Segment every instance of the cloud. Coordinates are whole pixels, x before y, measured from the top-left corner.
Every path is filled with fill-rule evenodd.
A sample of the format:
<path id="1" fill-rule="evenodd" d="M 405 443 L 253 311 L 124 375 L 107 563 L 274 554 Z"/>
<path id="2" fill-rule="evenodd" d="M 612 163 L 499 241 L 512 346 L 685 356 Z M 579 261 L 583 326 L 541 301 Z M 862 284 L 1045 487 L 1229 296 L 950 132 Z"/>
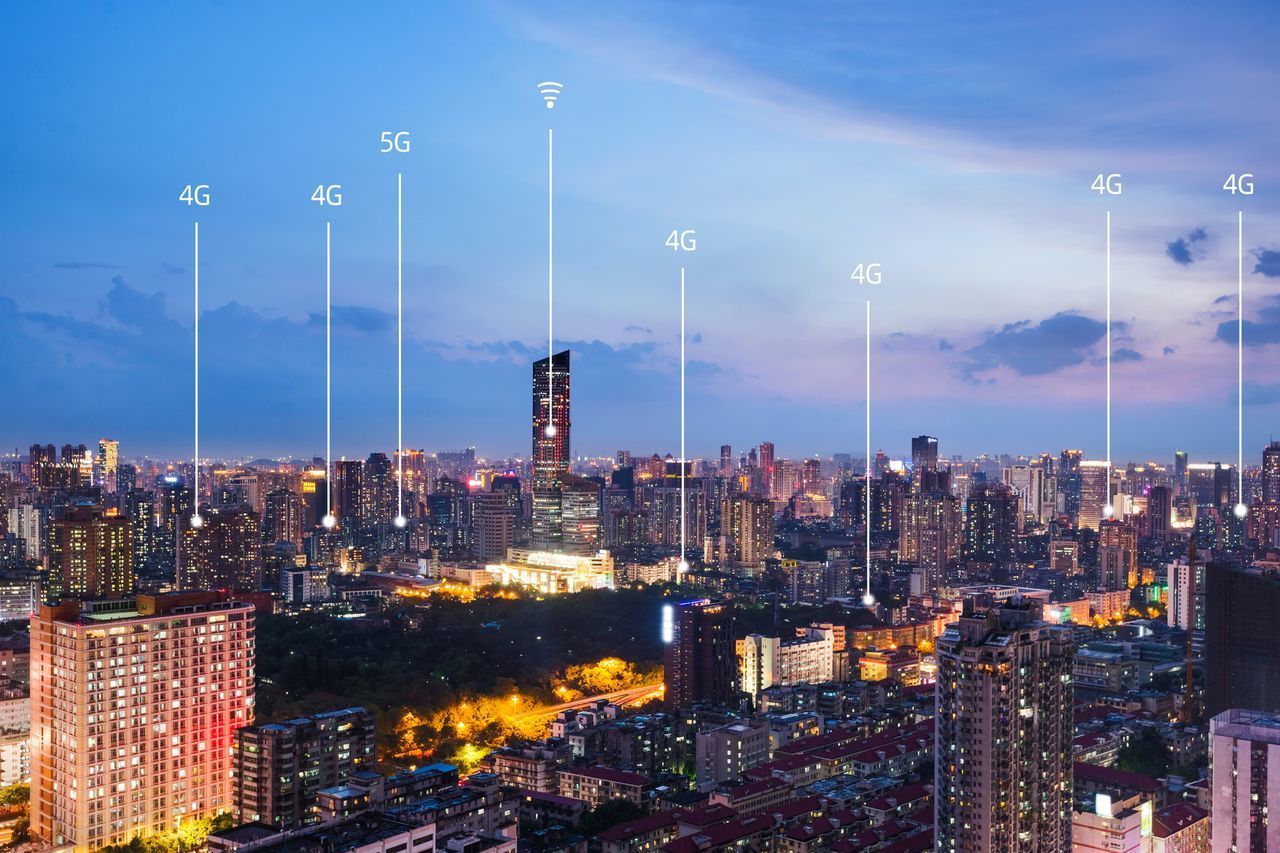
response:
<path id="1" fill-rule="evenodd" d="M 1243 323 L 1243 344 L 1248 347 L 1258 347 L 1280 342 L 1280 297 L 1273 295 L 1267 299 L 1261 307 L 1255 311 L 1253 319 L 1245 319 Z M 1237 320 L 1226 320 L 1218 324 L 1215 335 L 1216 340 L 1233 345 L 1237 344 L 1238 336 L 1241 332 Z"/>
<path id="2" fill-rule="evenodd" d="M 347 330 L 365 334 L 375 334 L 384 332 L 392 328 L 393 319 L 390 313 L 376 309 L 359 306 L 346 305 L 342 306 L 334 305 L 331 309 L 331 324 L 334 328 Z M 323 328 L 325 324 L 325 316 L 320 313 L 311 313 L 309 319 L 309 324 Z"/>
<path id="3" fill-rule="evenodd" d="M 648 327 L 636 325 L 628 325 L 624 327 L 624 331 L 649 335 L 653 335 L 653 330 Z"/>
<path id="4" fill-rule="evenodd" d="M 1246 382 L 1243 387 L 1244 392 L 1243 397 L 1245 403 L 1255 405 L 1268 405 L 1280 402 L 1280 383 L 1268 383 Z"/>
<path id="5" fill-rule="evenodd" d="M 1207 230 L 1203 227 L 1197 227 L 1188 233 L 1166 244 L 1166 254 L 1176 263 L 1183 266 L 1189 266 L 1197 259 L 1203 256 L 1203 251 L 1197 251 L 1193 253 L 1193 246 L 1207 239 Z"/>
<path id="6" fill-rule="evenodd" d="M 955 348 L 954 344 L 944 338 L 938 341 L 937 347 L 939 351 L 944 352 L 953 351 Z"/>
<path id="7" fill-rule="evenodd" d="M 1113 364 L 1142 361 L 1145 357 L 1139 352 L 1130 348 L 1119 348 L 1114 351 L 1112 355 L 1112 360 Z"/>
<path id="8" fill-rule="evenodd" d="M 115 264 L 101 262 L 77 262 L 60 262 L 52 265 L 54 269 L 81 270 L 121 270 L 126 268 Z"/>
<path id="9" fill-rule="evenodd" d="M 1270 278 L 1280 277 L 1280 251 L 1259 248 L 1252 251 L 1257 261 L 1252 272 Z"/>
<path id="10" fill-rule="evenodd" d="M 1161 353 L 1165 356 L 1169 356 L 1175 353 L 1177 348 L 1173 346 L 1164 346 Z"/>
<path id="11" fill-rule="evenodd" d="M 1105 323 L 1074 312 L 1061 312 L 1035 323 L 1027 319 L 1007 324 L 998 330 L 989 332 L 981 343 L 963 352 L 956 368 L 961 377 L 971 381 L 990 371 L 1005 367 L 1024 377 L 1048 374 L 1088 361 L 1091 349 L 1102 339 L 1106 331 Z"/>

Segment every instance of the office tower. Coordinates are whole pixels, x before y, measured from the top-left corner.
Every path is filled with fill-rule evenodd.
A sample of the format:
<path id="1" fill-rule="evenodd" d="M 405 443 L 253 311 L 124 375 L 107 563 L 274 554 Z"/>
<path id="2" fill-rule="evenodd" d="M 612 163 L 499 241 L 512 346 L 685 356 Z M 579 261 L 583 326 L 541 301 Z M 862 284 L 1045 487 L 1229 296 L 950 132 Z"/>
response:
<path id="1" fill-rule="evenodd" d="M 472 538 L 473 553 L 476 559 L 483 562 L 498 562 L 505 559 L 507 552 L 515 543 L 515 511 L 506 491 L 489 491 L 472 496 L 472 521 L 474 530 Z"/>
<path id="2" fill-rule="evenodd" d="M 737 665 L 732 603 L 698 599 L 674 604 L 665 604 L 663 610 L 663 640 L 665 644 L 665 705 L 674 709 L 700 702 L 727 704 L 733 702 L 737 694 Z"/>
<path id="3" fill-rule="evenodd" d="M 286 489 L 276 489 L 267 493 L 264 499 L 264 507 L 262 517 L 262 536 L 264 544 L 287 543 L 293 547 L 295 553 L 301 549 L 304 509 L 301 495 Z"/>
<path id="4" fill-rule="evenodd" d="M 732 476 L 733 472 L 732 448 L 730 444 L 720 446 L 720 461 L 718 474 L 722 477 L 727 477 Z"/>
<path id="5" fill-rule="evenodd" d="M 1212 715 L 1234 708 L 1247 708 L 1275 712 L 1280 711 L 1280 633 L 1276 629 L 1276 619 L 1280 609 L 1280 575 L 1276 571 L 1256 568 L 1241 569 L 1225 563 L 1210 563 L 1205 570 L 1206 711 Z"/>
<path id="6" fill-rule="evenodd" d="M 938 457 L 938 439 L 932 436 L 922 435 L 912 438 L 911 442 L 912 464 L 913 471 L 936 470 Z"/>
<path id="7" fill-rule="evenodd" d="M 772 503 L 766 498 L 748 494 L 737 494 L 726 499 L 721 521 L 721 530 L 727 539 L 729 561 L 747 564 L 759 564 L 774 554 L 775 523 Z"/>
<path id="8" fill-rule="evenodd" d="M 1153 486 L 1148 495 L 1147 507 L 1149 535 L 1153 538 L 1163 540 L 1169 538 L 1172 532 L 1173 492 L 1169 486 Z"/>
<path id="9" fill-rule="evenodd" d="M 1271 441 L 1262 452 L 1261 485 L 1261 498 L 1264 503 L 1280 503 L 1280 441 Z"/>
<path id="10" fill-rule="evenodd" d="M 116 466 L 116 494 L 125 494 L 137 488 L 137 468 L 133 465 L 121 463 Z"/>
<path id="11" fill-rule="evenodd" d="M 385 537 L 389 535 L 393 519 L 397 513 L 397 485 L 394 470 L 386 453 L 376 452 L 369 455 L 363 467 L 360 488 L 360 523 L 363 531 L 372 534 L 368 540 L 380 552 L 388 547 Z"/>
<path id="12" fill-rule="evenodd" d="M 570 351 L 566 350 L 534 363 L 532 378 L 532 514 L 531 540 L 534 550 L 559 551 L 563 543 L 563 527 L 561 490 L 569 467 L 570 449 Z"/>
<path id="13" fill-rule="evenodd" d="M 602 502 L 601 485 L 594 480 L 567 474 L 562 481 L 561 493 L 562 513 L 562 550 L 567 554 L 586 556 L 596 553 L 602 547 L 601 510 Z"/>
<path id="14" fill-rule="evenodd" d="M 106 493 L 113 494 L 118 491 L 117 473 L 119 465 L 119 441 L 111 439 L 104 438 L 99 440 L 98 447 L 97 472 L 96 484 L 103 488 Z"/>
<path id="15" fill-rule="evenodd" d="M 964 520 L 964 555 L 966 559 L 1003 567 L 1016 559 L 1019 525 L 1019 497 L 1011 487 L 1002 484 L 984 483 L 970 491 Z"/>
<path id="16" fill-rule="evenodd" d="M 362 499 L 363 463 L 358 460 L 344 460 L 333 461 L 331 468 L 333 479 L 333 490 L 331 506 L 332 514 L 342 526 L 353 526 L 358 524 L 362 517 L 363 504 Z"/>
<path id="17" fill-rule="evenodd" d="M 44 556 L 45 511 L 41 508 L 30 504 L 21 504 L 8 510 L 8 531 L 23 541 L 24 553 L 27 559 L 41 561 Z"/>
<path id="18" fill-rule="evenodd" d="M 803 459 L 801 475 L 801 490 L 807 495 L 825 495 L 827 491 L 822 474 L 822 464 L 819 458 Z"/>
<path id="19" fill-rule="evenodd" d="M 327 488 L 323 460 L 313 460 L 313 465 L 302 472 L 300 480 L 300 489 L 303 508 L 303 528 L 309 531 L 321 524 L 326 511 Z"/>
<path id="20" fill-rule="evenodd" d="M 464 517 L 468 494 L 467 486 L 460 481 L 447 476 L 441 476 L 435 482 L 433 491 L 427 496 L 427 524 L 429 532 L 428 547 L 442 557 L 455 558 L 467 552 L 469 545 L 463 532 L 469 521 Z"/>
<path id="21" fill-rule="evenodd" d="M 1210 721 L 1210 785 L 1211 797 L 1210 848 L 1214 853 L 1234 853 L 1240 851 L 1263 853 L 1280 850 L 1280 823 L 1269 819 L 1280 811 L 1280 785 L 1276 781 L 1276 768 L 1280 766 L 1280 718 L 1274 712 L 1274 707 L 1266 711 L 1233 708 L 1217 713 Z"/>
<path id="22" fill-rule="evenodd" d="M 248 507 L 210 509 L 203 513 L 204 523 L 199 529 L 184 523 L 177 584 L 181 590 L 230 590 L 255 593 L 263 588 L 262 544 L 259 517 Z"/>
<path id="23" fill-rule="evenodd" d="M 1021 504 L 1023 521 L 1035 524 L 1045 524 L 1052 515 L 1052 506 L 1047 497 L 1044 467 L 1035 464 L 1014 466 L 1003 470 L 1003 482 L 1015 491 Z"/>
<path id="24" fill-rule="evenodd" d="M 171 571 L 176 570 L 180 530 L 187 524 L 195 510 L 192 490 L 184 486 L 177 477 L 166 477 L 164 484 L 157 494 L 158 515 L 154 541 L 155 564 L 159 568 Z"/>
<path id="25" fill-rule="evenodd" d="M 1099 578 L 1100 590 L 1120 590 L 1130 588 L 1136 581 L 1138 570 L 1137 528 L 1130 522 L 1112 519 L 1101 521 L 1099 525 L 1099 561 L 1100 571 Z"/>
<path id="26" fill-rule="evenodd" d="M 115 513 L 105 514 L 95 507 L 78 507 L 69 511 L 65 517 L 49 524 L 49 572 L 46 596 L 52 603 L 64 598 L 121 598 L 133 592 L 136 578 L 131 545 L 131 532 L 128 518 Z"/>
<path id="27" fill-rule="evenodd" d="M 1078 463 L 1079 489 L 1078 516 L 1077 527 L 1097 530 L 1102 520 L 1106 518 L 1105 509 L 1110 502 L 1111 496 L 1108 480 L 1110 465 L 1104 460 L 1083 460 Z"/>
<path id="28" fill-rule="evenodd" d="M 1078 450 L 1063 450 L 1059 456 L 1057 473 L 1058 489 L 1062 499 L 1062 511 L 1075 522 L 1080 514 L 1081 484 L 1080 465 L 1083 454 Z"/>
<path id="29" fill-rule="evenodd" d="M 774 483 L 775 459 L 775 445 L 771 442 L 762 442 L 759 446 L 758 466 L 761 470 L 765 489 L 769 490 L 766 496 L 779 497 L 771 491 Z M 783 499 L 790 495 L 782 495 Z"/>
<path id="30" fill-rule="evenodd" d="M 794 461 L 785 459 L 778 459 L 773 461 L 771 494 L 774 499 L 784 501 L 793 496 L 802 486 L 802 473 L 801 466 Z"/>
<path id="31" fill-rule="evenodd" d="M 906 496 L 903 500 L 902 520 L 899 530 L 899 557 L 902 562 L 916 564 L 922 577 L 921 593 L 934 594 L 947 582 L 947 566 L 960 556 L 964 533 L 959 502 L 952 494 L 940 492 L 925 492 Z"/>
<path id="32" fill-rule="evenodd" d="M 1173 469 L 1173 484 L 1175 497 L 1182 495 L 1185 490 L 1187 475 L 1187 469 L 1189 461 L 1187 452 L 1183 451 L 1175 451 Z"/>
<path id="33" fill-rule="evenodd" d="M 1065 851 L 1071 849 L 1073 702 L 1072 674 L 1074 651 L 1069 628 L 1043 623 L 1038 602 L 1018 597 L 998 605 L 977 595 L 965 598 L 963 615 L 937 638 L 937 729 L 935 761 L 936 850 L 952 853 L 982 853 L 1000 851 Z"/>
<path id="34" fill-rule="evenodd" d="M 43 605 L 31 620 L 32 777 L 30 817 L 32 834 L 54 846 L 86 852 L 170 829 L 186 820 L 209 817 L 232 808 L 232 749 L 235 730 L 252 722 L 254 691 L 254 606 L 224 599 L 213 593 L 180 593 L 161 596 L 140 595 L 134 600 Z"/>
<path id="35" fill-rule="evenodd" d="M 372 768 L 376 758 L 376 732 L 373 714 L 364 708 L 354 707 L 275 723 L 242 727 L 236 733 L 233 751 L 235 816 L 237 823 L 262 823 L 280 830 L 294 829 L 317 821 L 316 796 L 320 790 L 341 784 L 354 772 Z"/>

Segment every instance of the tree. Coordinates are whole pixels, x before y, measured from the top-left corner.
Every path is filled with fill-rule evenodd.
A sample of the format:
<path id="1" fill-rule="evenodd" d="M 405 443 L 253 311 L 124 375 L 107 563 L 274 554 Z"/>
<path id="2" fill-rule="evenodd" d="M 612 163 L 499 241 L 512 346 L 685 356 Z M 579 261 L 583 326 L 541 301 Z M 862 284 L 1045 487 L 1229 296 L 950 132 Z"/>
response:
<path id="1" fill-rule="evenodd" d="M 619 798 L 605 801 L 583 814 L 578 824 L 578 832 L 585 836 L 594 836 L 616 825 L 644 817 L 648 813 L 643 807 L 629 800 Z"/>
<path id="2" fill-rule="evenodd" d="M 1117 765 L 1120 769 L 1144 774 L 1153 778 L 1158 778 L 1166 774 L 1172 762 L 1171 752 L 1156 728 L 1146 726 L 1139 735 L 1119 751 Z"/>

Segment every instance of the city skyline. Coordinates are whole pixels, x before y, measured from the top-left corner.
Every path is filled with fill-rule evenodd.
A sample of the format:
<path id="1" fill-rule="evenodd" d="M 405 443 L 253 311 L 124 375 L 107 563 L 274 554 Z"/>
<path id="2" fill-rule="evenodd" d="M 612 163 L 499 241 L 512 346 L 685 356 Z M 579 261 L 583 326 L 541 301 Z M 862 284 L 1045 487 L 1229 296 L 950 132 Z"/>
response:
<path id="1" fill-rule="evenodd" d="M 143 8 L 90 10 L 72 26 L 57 13 L 17 13 L 30 37 L 4 60 L 20 84 L 5 126 L 15 146 L 4 225 L 16 239 L 0 270 L 0 356 L 11 365 L 15 405 L 0 438 L 7 448 L 47 435 L 103 430 L 131 446 L 180 457 L 190 442 L 191 212 L 175 199 L 185 182 L 209 181 L 216 200 L 202 213 L 202 442 L 208 455 L 319 455 L 323 446 L 323 228 L 334 222 L 334 457 L 395 444 L 395 172 L 405 179 L 405 433 L 408 446 L 485 447 L 490 455 L 518 452 L 522 380 L 545 347 L 545 127 L 557 127 L 557 348 L 571 349 L 578 378 L 577 454 L 602 456 L 617 447 L 676 446 L 678 398 L 678 259 L 661 245 L 671 228 L 697 228 L 699 253 L 689 256 L 688 446 L 699 455 L 762 435 L 817 455 L 862 445 L 862 291 L 848 276 L 855 263 L 882 262 L 886 281 L 874 293 L 872 445 L 934 423 L 958 454 L 1046 445 L 1103 456 L 1103 211 L 1114 209 L 1114 457 L 1163 458 L 1170 452 L 1151 426 L 1177 421 L 1177 444 L 1202 459 L 1234 457 L 1236 211 L 1245 210 L 1245 447 L 1265 445 L 1280 402 L 1277 211 L 1266 190 L 1270 121 L 1244 92 L 1276 77 L 1261 34 L 1277 13 L 1261 3 L 1239 6 L 1258 25 L 1207 46 L 1201 36 L 1226 26 L 1205 10 L 1183 9 L 1177 21 L 1091 7 L 1107 36 L 1067 11 L 1040 10 L 1031 20 L 990 11 L 921 21 L 884 10 L 829 13 L 822 24 L 708 10 L 678 27 L 632 9 L 605 13 L 564 3 L 535 13 L 499 4 L 432 14 L 403 5 L 349 23 L 319 10 L 147 15 Z M 413 133 L 414 151 L 393 163 L 376 153 L 379 131 L 404 127 Z M 198 28 L 208 50 L 184 55 L 186 73 L 169 79 L 167 46 Z M 327 214 L 307 200 L 317 182 L 342 182 L 347 204 Z M 1239 170 L 1258 173 L 1258 195 L 1246 199 L 1221 192 L 1224 177 Z M 1098 171 L 1125 174 L 1125 196 L 1103 200 L 1088 189 Z M 310 48 L 341 43 L 356 62 L 337 75 Z M 566 85 L 554 114 L 545 109 L 535 85 L 552 73 Z M 234 37 L 246 36 L 244 66 L 231 71 L 215 57 Z M 962 45 L 980 37 L 992 49 L 976 59 Z M 1034 51 L 1040 65 L 1025 81 L 1016 72 Z M 146 80 L 145 106 L 116 96 L 136 90 Z M 726 412 L 742 435 L 720 435 Z M 92 204 L 71 189 L 93 186 Z"/>

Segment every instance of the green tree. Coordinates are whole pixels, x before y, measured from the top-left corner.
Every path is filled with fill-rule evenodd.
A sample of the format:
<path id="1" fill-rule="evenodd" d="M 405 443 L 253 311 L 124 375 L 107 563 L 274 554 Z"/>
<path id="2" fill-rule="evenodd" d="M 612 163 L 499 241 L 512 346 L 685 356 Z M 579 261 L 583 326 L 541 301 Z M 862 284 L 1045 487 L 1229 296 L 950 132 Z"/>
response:
<path id="1" fill-rule="evenodd" d="M 578 832 L 585 836 L 593 836 L 618 824 L 644 817 L 647 813 L 643 807 L 629 800 L 620 798 L 605 801 L 583 814 L 578 824 Z"/>

